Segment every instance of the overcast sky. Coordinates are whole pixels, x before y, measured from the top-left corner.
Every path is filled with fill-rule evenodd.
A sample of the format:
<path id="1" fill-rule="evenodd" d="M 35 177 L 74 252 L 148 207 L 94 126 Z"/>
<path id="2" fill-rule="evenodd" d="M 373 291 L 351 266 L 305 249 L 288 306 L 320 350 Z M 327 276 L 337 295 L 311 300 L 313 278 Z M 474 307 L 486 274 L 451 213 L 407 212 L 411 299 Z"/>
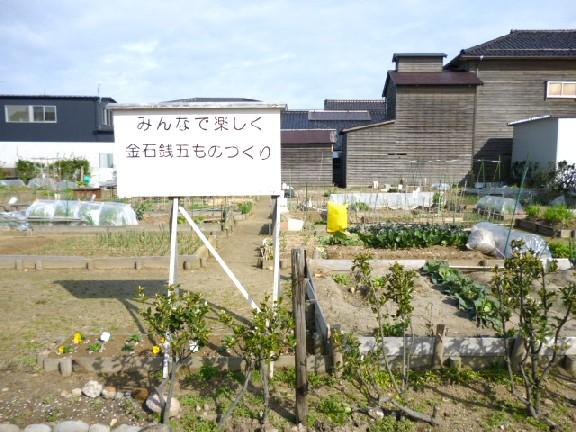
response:
<path id="1" fill-rule="evenodd" d="M 452 59 L 460 50 L 508 33 L 512 29 L 576 28 L 576 10 L 574 0 L 558 1 L 459 0 L 335 1 L 276 0 L 270 1 L 169 0 L 159 1 L 135 0 L 0 0 L 0 94 L 97 95 L 113 97 L 119 102 L 155 102 L 188 97 L 242 97 L 289 104 L 289 108 L 321 108 L 325 98 L 380 98 L 393 52 L 444 52 Z"/>

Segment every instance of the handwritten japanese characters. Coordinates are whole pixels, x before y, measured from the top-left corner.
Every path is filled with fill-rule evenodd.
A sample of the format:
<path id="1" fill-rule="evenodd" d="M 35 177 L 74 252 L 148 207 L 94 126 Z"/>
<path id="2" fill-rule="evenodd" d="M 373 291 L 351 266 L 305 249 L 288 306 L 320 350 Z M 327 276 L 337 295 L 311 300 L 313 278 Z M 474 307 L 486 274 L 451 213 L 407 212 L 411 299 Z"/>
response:
<path id="1" fill-rule="evenodd" d="M 275 107 L 264 109 L 241 109 L 211 110 L 179 109 L 115 110 L 114 115 L 118 168 L 118 194 L 124 196 L 188 196 L 211 195 L 273 195 L 279 190 L 280 178 L 280 108 Z M 185 179 L 188 183 L 185 189 L 177 185 L 178 193 L 173 189 L 152 187 L 150 178 L 155 172 L 178 185 Z M 135 193 L 133 185 L 126 186 L 128 181 L 133 182 L 137 179 L 151 186 L 145 190 L 139 189 Z M 234 185 L 224 187 L 225 183 Z M 154 190 L 155 195 L 149 195 Z"/>
<path id="2" fill-rule="evenodd" d="M 209 145 L 181 143 L 144 143 L 140 145 L 130 142 L 126 147 L 126 158 L 194 158 L 198 159 L 211 158 L 217 159 L 222 157 L 230 159 L 243 158 L 266 160 L 271 157 L 271 149 L 269 145 L 256 146 L 247 144 L 242 146 L 236 145 Z M 149 117 L 139 116 L 136 128 L 141 131 L 156 130 L 170 131 L 174 126 L 174 131 L 185 132 L 196 129 L 198 131 L 208 131 L 221 132 L 230 130 L 237 131 L 242 131 L 247 127 L 262 131 L 260 124 L 261 116 L 254 116 L 247 119 L 239 119 L 235 116 L 216 116 L 212 118 L 208 116 L 200 116 L 190 117 L 186 116 L 166 117 L 162 116 L 158 119 L 153 120 Z"/>

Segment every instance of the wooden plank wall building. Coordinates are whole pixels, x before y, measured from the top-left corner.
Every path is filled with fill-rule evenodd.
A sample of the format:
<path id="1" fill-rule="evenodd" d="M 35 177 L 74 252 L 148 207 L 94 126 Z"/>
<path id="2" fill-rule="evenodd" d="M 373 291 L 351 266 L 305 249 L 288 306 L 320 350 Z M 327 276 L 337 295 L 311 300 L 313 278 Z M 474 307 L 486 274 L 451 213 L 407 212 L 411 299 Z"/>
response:
<path id="1" fill-rule="evenodd" d="M 522 119 L 547 115 L 562 117 L 576 116 L 576 30 L 512 30 L 509 34 L 461 51 L 451 62 L 443 66 L 444 53 L 416 53 L 394 54 L 395 70 L 388 72 L 383 95 L 386 99 L 387 118 L 384 125 L 345 129 L 344 175 L 347 186 L 369 186 L 374 179 L 392 184 L 404 179 L 419 184 L 442 181 L 453 183 L 464 180 L 505 180 L 509 179 L 513 131 L 509 124 Z M 556 86 L 554 92 L 550 92 L 550 85 Z M 482 168 L 484 176 L 477 176 Z M 562 94 L 557 92 L 561 84 Z"/>
<path id="2" fill-rule="evenodd" d="M 331 186 L 333 182 L 333 147 L 336 141 L 336 131 L 332 129 L 306 129 L 302 130 L 281 130 L 281 181 L 293 187 L 310 187 Z"/>
<path id="3" fill-rule="evenodd" d="M 481 161 L 486 161 L 485 169 L 489 176 L 493 175 L 497 161 L 500 157 L 504 171 L 508 171 L 512 153 L 513 128 L 507 124 L 518 120 L 546 115 L 559 116 L 576 116 L 576 97 L 548 97 L 547 86 L 550 81 L 576 83 L 576 30 L 512 30 L 509 34 L 461 51 L 446 67 L 447 70 L 473 72 L 483 84 L 477 88 L 473 158 L 475 162 L 473 171 L 478 172 Z"/>
<path id="4" fill-rule="evenodd" d="M 418 68 L 418 54 L 394 54 L 397 65 L 396 71 L 389 71 L 385 90 L 388 112 L 396 114 L 394 118 L 380 124 L 344 129 L 346 135 L 344 152 L 346 187 L 366 187 L 376 180 L 380 183 L 396 184 L 400 182 L 414 184 L 428 185 L 435 182 L 459 182 L 468 174 L 471 163 L 475 89 L 481 82 L 471 73 L 442 72 L 442 54 L 423 54 L 422 72 Z M 405 58 L 409 64 L 408 68 L 402 66 Z M 402 70 L 410 70 L 410 72 L 398 72 Z"/>

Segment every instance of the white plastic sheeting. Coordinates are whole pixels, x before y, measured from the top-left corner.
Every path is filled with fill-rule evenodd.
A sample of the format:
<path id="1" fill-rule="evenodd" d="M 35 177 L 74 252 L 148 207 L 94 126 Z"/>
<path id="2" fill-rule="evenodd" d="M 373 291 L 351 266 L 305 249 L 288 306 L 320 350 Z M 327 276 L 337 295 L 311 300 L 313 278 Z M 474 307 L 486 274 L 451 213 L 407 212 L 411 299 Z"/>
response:
<path id="1" fill-rule="evenodd" d="M 28 187 L 36 189 L 43 188 L 41 189 L 58 190 L 62 190 L 73 189 L 77 187 L 77 183 L 73 181 L 69 180 L 56 181 L 50 178 L 33 178 L 28 183 Z"/>
<path id="2" fill-rule="evenodd" d="M 26 186 L 24 182 L 25 181 L 23 181 L 19 179 L 3 179 L 5 180 L 0 180 L 0 187 L 22 187 Z"/>
<path id="3" fill-rule="evenodd" d="M 56 200 L 36 200 L 26 211 L 26 217 L 37 217 L 49 219 L 60 218 L 74 218 L 79 219 L 83 222 L 92 225 L 138 225 L 135 213 L 131 206 L 127 204 L 114 202 L 99 202 Z"/>
<path id="4" fill-rule="evenodd" d="M 497 214 L 502 215 L 512 215 L 515 209 L 515 215 L 524 214 L 525 213 L 520 203 L 517 204 L 515 208 L 515 204 L 516 200 L 512 198 L 508 198 L 493 196 L 483 196 L 477 203 L 476 207 L 483 210 L 490 211 Z"/>
<path id="5" fill-rule="evenodd" d="M 355 203 L 363 203 L 367 205 L 371 208 L 409 209 L 421 207 L 432 208 L 434 192 L 418 192 L 396 193 L 359 193 L 331 194 L 329 201 L 339 204 L 346 204 L 351 205 Z"/>
<path id="6" fill-rule="evenodd" d="M 472 227 L 466 247 L 472 250 L 477 250 L 489 255 L 508 258 L 512 256 L 511 242 L 521 240 L 525 243 L 520 250 L 525 251 L 531 250 L 538 256 L 545 258 L 551 258 L 551 254 L 549 250 L 547 242 L 540 236 L 535 234 L 529 234 L 516 230 L 512 230 L 508 238 L 509 228 L 507 227 L 486 222 L 480 222 Z"/>

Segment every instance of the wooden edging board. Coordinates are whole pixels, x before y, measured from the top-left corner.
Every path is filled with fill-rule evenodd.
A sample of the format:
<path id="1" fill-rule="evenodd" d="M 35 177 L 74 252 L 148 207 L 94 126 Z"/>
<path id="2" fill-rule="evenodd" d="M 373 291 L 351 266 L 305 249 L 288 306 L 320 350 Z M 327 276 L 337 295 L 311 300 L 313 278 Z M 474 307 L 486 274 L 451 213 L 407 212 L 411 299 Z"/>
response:
<path id="1" fill-rule="evenodd" d="M 26 255 L 0 255 L 0 269 L 26 270 L 51 270 L 56 269 L 61 270 L 65 269 L 88 270 L 127 270 L 164 269 L 167 267 L 170 258 L 166 256 L 118 257 L 98 257 L 64 256 Z M 205 266 L 209 255 L 207 248 L 203 244 L 191 255 L 180 255 L 179 260 L 184 270 L 188 270 L 197 269 Z M 216 236 L 209 236 L 210 243 L 216 242 Z"/>
<path id="2" fill-rule="evenodd" d="M 514 222 L 516 227 L 527 231 L 540 234 L 545 236 L 563 238 L 567 238 L 574 237 L 576 233 L 576 230 L 565 229 L 557 228 L 542 223 L 531 221 L 524 219 L 519 219 Z"/>

